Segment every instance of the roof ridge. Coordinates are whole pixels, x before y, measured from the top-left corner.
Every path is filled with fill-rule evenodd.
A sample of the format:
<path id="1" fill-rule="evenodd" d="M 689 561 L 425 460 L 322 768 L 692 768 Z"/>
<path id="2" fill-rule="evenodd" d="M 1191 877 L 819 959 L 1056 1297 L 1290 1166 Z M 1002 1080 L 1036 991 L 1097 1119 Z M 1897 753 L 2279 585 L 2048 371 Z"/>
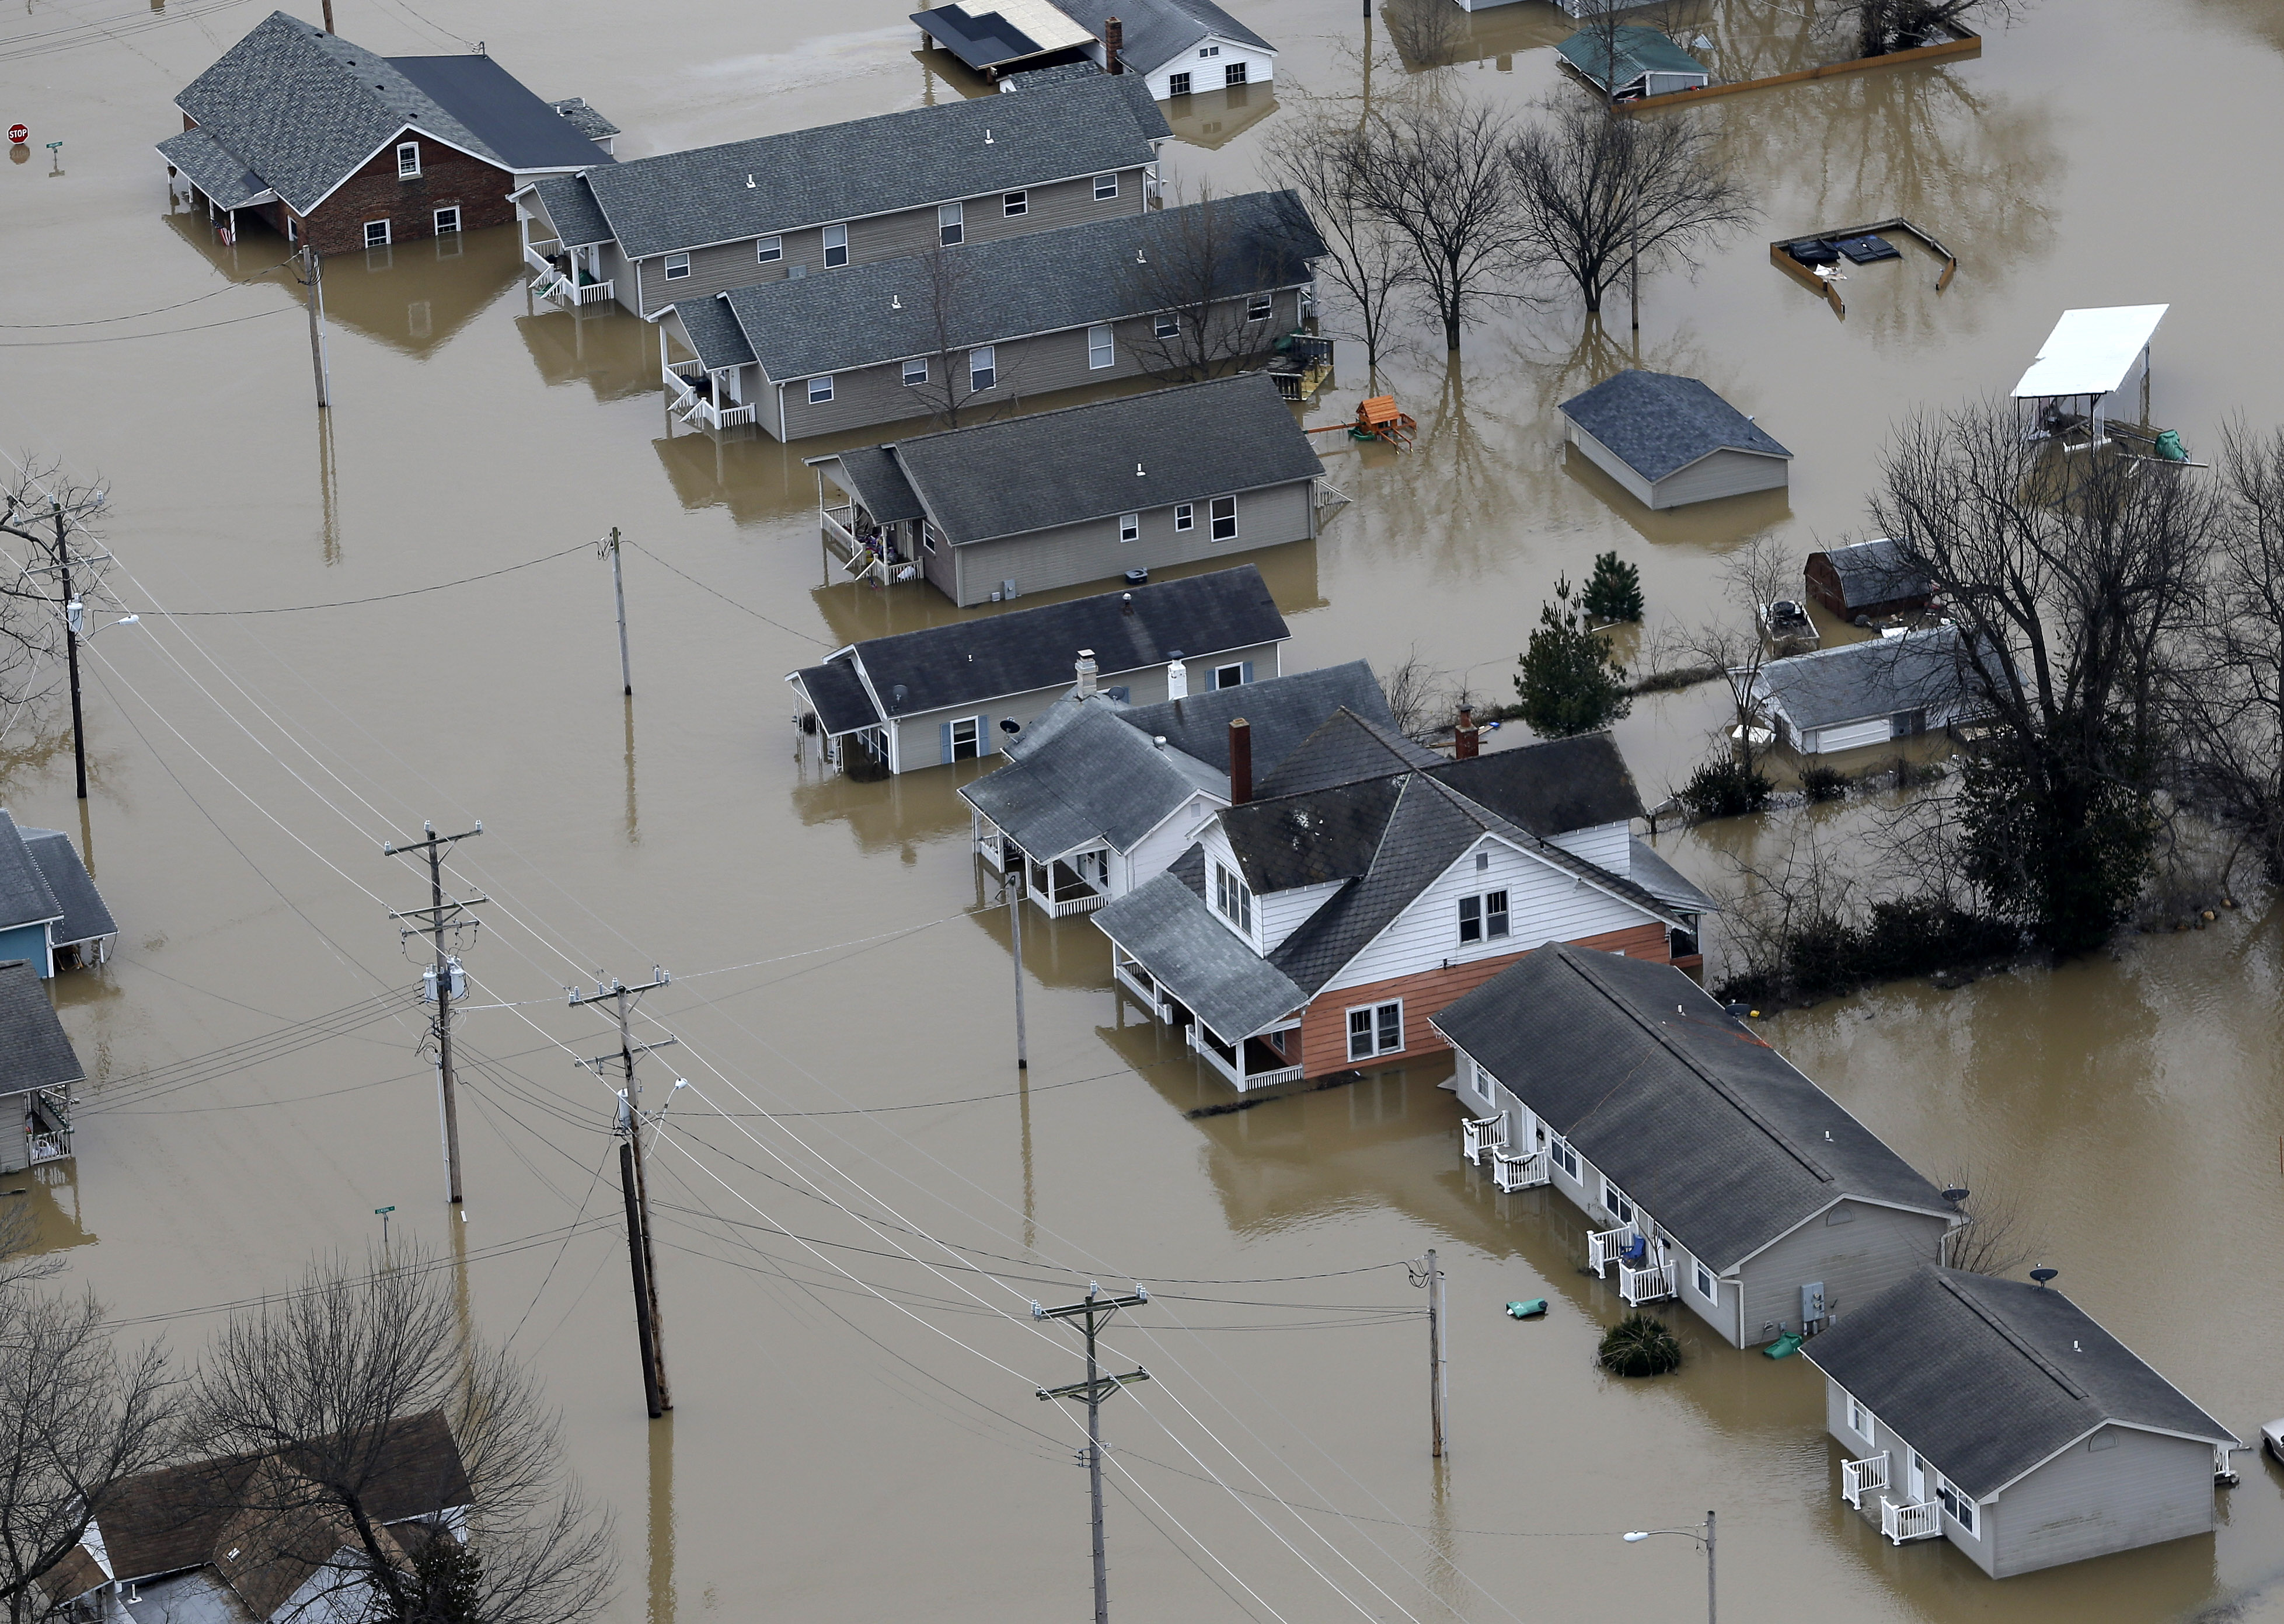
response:
<path id="1" fill-rule="evenodd" d="M 1963 1290 L 1949 1272 L 1937 1272 L 1936 1282 L 2077 1401 L 2092 1402 L 2092 1395 L 1983 1304 Z M 2108 1420 L 2108 1405 L 2100 1405 Z"/>
<path id="2" fill-rule="evenodd" d="M 1247 371 L 1163 386 L 1107 399 L 1077 402 L 1059 408 L 903 437 L 865 449 L 894 452 L 902 446 L 1002 427 L 1029 426 L 1060 416 L 1160 400 L 1173 394 L 1220 387 L 1256 377 L 1268 377 L 1267 373 Z M 713 297 L 723 298 L 734 290 L 724 290 Z"/>

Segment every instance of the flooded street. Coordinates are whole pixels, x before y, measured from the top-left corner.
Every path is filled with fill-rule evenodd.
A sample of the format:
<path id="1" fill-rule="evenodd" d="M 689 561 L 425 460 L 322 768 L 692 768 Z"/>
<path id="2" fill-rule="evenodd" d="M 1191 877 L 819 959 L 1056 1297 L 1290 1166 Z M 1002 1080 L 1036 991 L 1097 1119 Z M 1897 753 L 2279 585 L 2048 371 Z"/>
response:
<path id="1" fill-rule="evenodd" d="M 2284 1471 L 2248 1453 L 2216 1534 L 1993 1583 L 1943 1541 L 1894 1548 L 1842 1506 L 1815 1370 L 1730 1349 L 1677 1313 L 1690 1358 L 1676 1377 L 1627 1385 L 1592 1367 L 1617 1293 L 1585 1273 L 1579 1216 L 1545 1191 L 1503 1197 L 1460 1156 L 1446 1065 L 1193 1118 L 1233 1097 L 1110 990 L 1108 943 L 1086 917 L 1024 922 L 1029 1081 L 1016 1073 L 1007 919 L 970 854 L 957 768 L 856 784 L 799 752 L 786 673 L 850 640 L 957 618 L 924 584 L 878 589 L 828 577 L 804 458 L 880 433 L 798 443 L 667 430 L 653 330 L 626 314 L 533 313 L 512 228 L 328 260 L 332 410 L 313 410 L 308 331 L 283 242 L 254 226 L 226 247 L 164 185 L 175 92 L 263 15 L 259 0 L 32 0 L 0 26 L 0 119 L 32 130 L 0 172 L 0 449 L 109 479 L 113 589 L 139 620 L 85 644 L 91 800 L 76 803 L 65 707 L 0 734 L 0 798 L 20 823 L 70 831 L 121 925 L 113 964 L 52 983 L 90 1079 L 67 1172 L 0 1179 L 120 1318 L 194 1356 L 230 1305 L 288 1286 L 313 1253 L 416 1245 L 464 1258 L 472 1314 L 539 1370 L 585 1487 L 614 1510 L 624 1565 L 613 1620 L 1078 1618 L 1089 1604 L 1083 1417 L 1033 1394 L 1083 1376 L 1076 1339 L 1029 1308 L 1142 1284 L 1105 1357 L 1154 1378 L 1109 1402 L 1111 1605 L 1134 1620 L 1693 1619 L 1704 1573 L 1687 1541 L 1619 1542 L 1720 1512 L 1721 1598 L 1732 1616 L 2065 1624 L 2284 1620 Z M 1641 567 L 1651 626 L 1708 613 L 1726 554 L 1768 529 L 1797 558 L 1855 531 L 1890 420 L 2012 386 L 2064 307 L 2171 301 L 2155 353 L 2155 415 L 2202 455 L 2229 416 L 2284 423 L 2268 266 L 2284 227 L 2236 178 L 2275 146 L 2284 100 L 2284 10 L 2273 0 L 2043 0 L 1969 62 L 1872 73 L 1710 104 L 1763 218 L 1689 274 L 1648 279 L 1639 339 L 1556 298 L 1472 328 L 1453 366 L 1420 322 L 1385 376 L 1421 429 L 1413 454 L 1318 438 L 1348 505 L 1315 541 L 1254 555 L 1293 629 L 1283 668 L 1420 656 L 1498 700 L 1553 582 L 1613 548 Z M 1764 1035 L 1931 1179 L 2015 1194 L 2062 1289 L 2241 1437 L 2284 1410 L 2284 925 L 2261 898 L 2197 933 L 2125 938 L 2114 955 L 1943 992 L 1912 982 L 1780 1017 Z M 851 118 L 959 96 L 896 4 L 540 7 L 336 0 L 341 34 L 391 55 L 486 48 L 543 97 L 583 96 L 623 128 L 622 157 Z M 1795 453 L 1789 491 L 1649 515 L 1563 450 L 1555 403 L 1631 363 L 1701 377 Z M 646 1105 L 683 1078 L 653 1159 L 673 1417 L 643 1419 L 607 1087 L 576 1064 L 617 1041 L 565 988 L 672 974 L 640 1007 Z M 1232 9 L 1282 49 L 1275 83 L 1193 98 L 1164 166 L 1184 189 L 1256 187 L 1263 134 L 1314 95 L 1357 104 L 1363 24 L 1352 2 L 1242 0 Z M 427 874 L 381 851 L 427 821 L 464 840 L 448 871 L 479 917 L 461 1045 L 466 1222 L 448 1223 L 418 942 L 388 915 L 427 902 Z M 1468 17 L 1456 17 L 1443 88 L 1520 108 L 1561 86 L 1551 47 L 1570 26 L 1539 0 Z M 1903 215 L 1959 254 L 1948 290 L 1926 255 L 1850 269 L 1845 320 L 1768 262 L 1770 240 Z M 1703 688 L 1641 700 L 1616 733 L 1649 803 L 1702 759 L 1725 700 Z M 1424 1302 L 1401 1263 L 1433 1245 L 1450 1276 L 1451 1453 L 1428 1460 Z M 1717 62 L 1779 60 L 1800 0 L 1728 0 L 1704 13 Z M 622 531 L 634 698 L 621 698 L 609 573 L 591 543 Z M 1315 424 L 1353 412 L 1365 366 L 1347 345 Z M 1709 842 L 1668 835 L 1660 849 L 1704 883 L 1721 878 Z M 1404 69 L 1375 20 L 1376 86 Z"/>

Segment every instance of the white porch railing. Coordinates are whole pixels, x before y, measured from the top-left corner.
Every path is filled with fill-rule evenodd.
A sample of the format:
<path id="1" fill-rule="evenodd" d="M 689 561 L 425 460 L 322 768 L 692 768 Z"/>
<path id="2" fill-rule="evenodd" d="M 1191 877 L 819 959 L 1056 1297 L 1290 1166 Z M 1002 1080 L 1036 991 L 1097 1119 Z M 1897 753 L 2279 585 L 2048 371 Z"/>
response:
<path id="1" fill-rule="evenodd" d="M 1873 1456 L 1842 1461 L 1842 1498 L 1850 1505 L 1861 1511 L 1863 1495 L 1867 1491 L 1886 1489 L 1889 1486 L 1889 1455 L 1882 1453 Z"/>
<path id="2" fill-rule="evenodd" d="M 1506 1144 L 1506 1121 L 1504 1114 L 1478 1119 L 1467 1119 L 1463 1121 L 1463 1158 L 1480 1166 L 1485 1154 L 1495 1152 Z"/>
<path id="3" fill-rule="evenodd" d="M 33 1132 L 27 1135 L 29 1163 L 34 1166 L 66 1159 L 71 1155 L 69 1129 L 51 1132 Z"/>
<path id="4" fill-rule="evenodd" d="M 1548 1159 L 1544 1150 L 1523 1155 L 1514 1155 L 1500 1148 L 1493 1152 L 1493 1170 L 1495 1186 L 1503 1192 L 1538 1187 L 1549 1183 Z"/>
<path id="5" fill-rule="evenodd" d="M 1634 1225 L 1629 1223 L 1612 1230 L 1589 1233 L 1589 1265 L 1598 1277 L 1603 1277 L 1607 1265 L 1617 1260 L 1620 1253 L 1631 1246 L 1639 1235 Z"/>
<path id="6" fill-rule="evenodd" d="M 1933 1501 L 1907 1505 L 1883 1499 L 1881 1504 L 1883 1534 L 1896 1543 L 1939 1535 L 1941 1532 L 1941 1505 Z"/>
<path id="7" fill-rule="evenodd" d="M 756 419 L 756 406 L 753 403 L 724 407 L 692 387 L 678 365 L 669 369 L 664 375 L 671 397 L 669 410 L 677 420 L 686 423 L 702 423 L 715 429 L 754 423 Z"/>
<path id="8" fill-rule="evenodd" d="M 1632 1306 L 1675 1296 L 1676 1265 L 1671 1261 L 1636 1267 L 1621 1261 L 1619 1267 L 1620 1291 L 1623 1300 Z"/>
<path id="9" fill-rule="evenodd" d="M 1059 918 L 1096 910 L 1106 905 L 1111 900 L 1107 894 L 1089 889 L 1082 894 L 1067 895 L 1063 899 L 1049 902 L 1042 894 L 1034 894 L 1031 899 L 1052 917 Z"/>

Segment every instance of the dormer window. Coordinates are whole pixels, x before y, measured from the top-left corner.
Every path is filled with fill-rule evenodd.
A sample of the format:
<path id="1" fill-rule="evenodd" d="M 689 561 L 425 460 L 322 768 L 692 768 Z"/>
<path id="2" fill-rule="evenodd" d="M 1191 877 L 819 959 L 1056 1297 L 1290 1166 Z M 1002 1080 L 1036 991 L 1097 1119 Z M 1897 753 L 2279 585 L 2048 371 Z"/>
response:
<path id="1" fill-rule="evenodd" d="M 1250 938 L 1253 927 L 1253 894 L 1238 874 L 1224 865 L 1215 863 L 1215 895 L 1216 910 L 1242 933 Z"/>
<path id="2" fill-rule="evenodd" d="M 421 175 L 420 150 L 418 142 L 407 142 L 398 145 L 396 149 L 398 173 L 401 179 L 417 178 Z"/>

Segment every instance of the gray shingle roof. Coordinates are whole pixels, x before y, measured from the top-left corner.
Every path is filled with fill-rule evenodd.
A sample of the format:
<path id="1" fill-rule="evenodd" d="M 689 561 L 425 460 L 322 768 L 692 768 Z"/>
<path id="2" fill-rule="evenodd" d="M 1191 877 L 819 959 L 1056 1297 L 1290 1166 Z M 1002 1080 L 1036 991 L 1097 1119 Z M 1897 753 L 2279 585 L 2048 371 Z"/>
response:
<path id="1" fill-rule="evenodd" d="M 1201 790 L 1226 800 L 1227 780 L 1176 750 L 1161 750 L 1119 718 L 1116 703 L 1099 694 L 1083 701 L 1074 694 L 1059 700 L 1025 730 L 1024 738 L 1051 733 L 1052 746 L 1035 744 L 1016 759 L 959 790 L 962 796 L 1036 858 L 1057 857 L 1099 839 L 1124 853 Z"/>
<path id="2" fill-rule="evenodd" d="M 0 1096 L 82 1081 L 85 1074 L 51 1003 L 38 967 L 25 961 L 0 962 Z"/>
<path id="3" fill-rule="evenodd" d="M 1443 758 L 1403 735 L 1393 726 L 1342 708 L 1332 714 L 1297 747 L 1256 778 L 1256 794 L 1263 799 L 1300 794 L 1388 777 L 1414 767 L 1434 767 Z"/>
<path id="4" fill-rule="evenodd" d="M 478 138 L 483 152 L 518 171 L 606 166 L 615 161 L 574 121 L 521 84 L 488 54 L 391 58 L 390 65 Z"/>
<path id="5" fill-rule="evenodd" d="M 1724 1272 L 1845 1196 L 1944 1215 L 1950 1212 L 1936 1191 L 1835 1101 L 1735 1020 L 1688 976 L 1672 967 L 1555 943 L 1533 952 L 1432 1018 L 1437 1030 L 1494 1075 L 1709 1266 Z"/>
<path id="6" fill-rule="evenodd" d="M 1228 724 L 1240 715 L 1249 722 L 1256 787 L 1334 711 L 1344 708 L 1384 726 L 1393 726 L 1381 691 L 1366 661 L 1357 661 L 1290 674 L 1232 688 L 1193 692 L 1186 698 L 1125 710 L 1122 719 L 1145 735 L 1167 737 L 1170 746 L 1226 775 L 1228 769 Z M 1188 652 L 1202 657 L 1208 651 L 1194 648 Z"/>
<path id="7" fill-rule="evenodd" d="M 7 812 L 0 809 L 0 929 L 61 919 L 65 912 L 24 836 Z"/>
<path id="8" fill-rule="evenodd" d="M 614 137 L 622 132 L 621 128 L 603 115 L 582 97 L 554 99 L 547 104 L 559 116 L 564 119 L 591 141 Z"/>
<path id="9" fill-rule="evenodd" d="M 1172 133 L 1146 89 L 1125 76 L 1099 75 L 1005 98 L 985 97 L 628 161 L 591 173 L 586 181 L 625 253 L 642 257 L 1044 183 L 1051 180 L 1134 167 L 1153 161 L 1153 142 Z"/>
<path id="10" fill-rule="evenodd" d="M 1296 195 L 1288 191 L 1239 194 L 1169 209 L 965 246 L 941 257 L 898 259 L 751 285 L 730 292 L 727 301 L 769 378 L 782 381 L 1131 317 L 1169 306 L 1168 288 L 1137 266 L 1137 254 L 1155 255 L 1148 263 L 1162 267 L 1188 243 L 1210 238 L 1220 255 L 1210 282 L 1220 298 L 1294 285 L 1310 279 L 1308 262 L 1326 251 Z M 954 277 L 946 299 L 935 298 L 931 275 Z M 1045 98 L 1028 94 L 1005 99 L 1023 104 Z"/>
<path id="11" fill-rule="evenodd" d="M 27 847 L 64 917 L 50 932 L 51 941 L 60 947 L 117 933 L 117 925 L 69 837 L 60 831 L 27 828 L 21 832 Z"/>
<path id="12" fill-rule="evenodd" d="M 1088 29 L 1035 1 L 1021 5 L 1004 4 L 1004 0 L 955 0 L 950 4 L 910 14 L 911 22 L 970 67 L 980 72 L 1013 62 L 1077 50 L 1093 43 Z M 1090 62 L 1083 65 L 1093 72 L 1101 72 Z"/>
<path id="13" fill-rule="evenodd" d="M 1123 43 L 1120 59 L 1137 74 L 1154 72 L 1209 35 L 1216 35 L 1275 54 L 1275 47 L 1212 0 L 1054 0 L 1060 9 L 1099 35 L 1105 18 L 1114 13 L 1121 19 Z"/>
<path id="14" fill-rule="evenodd" d="M 1943 710 L 1960 703 L 1967 691 L 1962 675 L 1963 643 L 1957 629 L 1948 626 L 1890 638 L 1876 638 L 1769 662 L 1762 668 L 1761 679 L 1795 728 L 1816 729 L 1916 709 Z"/>
<path id="15" fill-rule="evenodd" d="M 2241 1447 L 2240 1441 L 2059 1292 L 2025 1283 L 1929 1267 L 1839 1319 L 1833 1328 L 1804 1345 L 1803 1354 L 1956 1485 L 1975 1499 L 1993 1494 L 2106 1421 L 2147 1428 L 2226 1447 Z"/>
<path id="16" fill-rule="evenodd" d="M 696 356 L 709 370 L 729 369 L 753 363 L 756 358 L 726 300 L 717 295 L 678 301 L 672 307 Z"/>
<path id="17" fill-rule="evenodd" d="M 1654 482 L 1722 449 L 1734 449 L 1789 459 L 1791 453 L 1697 379 L 1629 369 L 1562 403 L 1559 410 L 1645 478 Z"/>
<path id="18" fill-rule="evenodd" d="M 825 735 L 836 736 L 878 724 L 881 719 L 856 670 L 851 658 L 842 655 L 792 675 L 817 713 Z"/>
<path id="19" fill-rule="evenodd" d="M 269 190 L 267 183 L 203 127 L 182 132 L 158 144 L 158 150 L 218 207 L 228 209 L 242 207 Z"/>
<path id="20" fill-rule="evenodd" d="M 1720 912 L 1719 903 L 1672 866 L 1654 849 L 1644 841 L 1630 837 L 1629 878 L 1662 902 L 1685 913 Z"/>
<path id="21" fill-rule="evenodd" d="M 1167 985 L 1217 1034 L 1229 1040 L 1248 1035 L 1305 1004 L 1308 994 L 1216 920 L 1199 896 L 1176 871 L 1162 874 L 1091 915 L 1096 925 Z"/>
<path id="22" fill-rule="evenodd" d="M 875 519 L 884 524 L 923 517 L 925 510 L 889 447 L 875 447 L 841 452 L 837 457 L 846 484 Z"/>
<path id="23" fill-rule="evenodd" d="M 1852 609 L 1906 598 L 1925 598 L 1933 587 L 1922 572 L 1906 558 L 1902 543 L 1892 538 L 1880 538 L 1836 548 L 1811 557 L 1822 557 L 1829 563 L 1841 586 L 1843 601 Z"/>
<path id="24" fill-rule="evenodd" d="M 955 545 L 1314 478 L 1323 466 L 1270 376 L 1255 372 L 907 439 L 885 448 L 943 533 Z"/>
<path id="25" fill-rule="evenodd" d="M 1428 769 L 1435 777 L 1534 834 L 1547 837 L 1644 816 L 1637 787 L 1612 736 L 1603 731 L 1563 739 L 1543 741 L 1464 760 L 1441 761 Z"/>
<path id="26" fill-rule="evenodd" d="M 612 231 L 585 181 L 577 176 L 551 176 L 536 183 L 535 191 L 560 242 L 568 246 L 583 246 L 612 241 Z"/>

